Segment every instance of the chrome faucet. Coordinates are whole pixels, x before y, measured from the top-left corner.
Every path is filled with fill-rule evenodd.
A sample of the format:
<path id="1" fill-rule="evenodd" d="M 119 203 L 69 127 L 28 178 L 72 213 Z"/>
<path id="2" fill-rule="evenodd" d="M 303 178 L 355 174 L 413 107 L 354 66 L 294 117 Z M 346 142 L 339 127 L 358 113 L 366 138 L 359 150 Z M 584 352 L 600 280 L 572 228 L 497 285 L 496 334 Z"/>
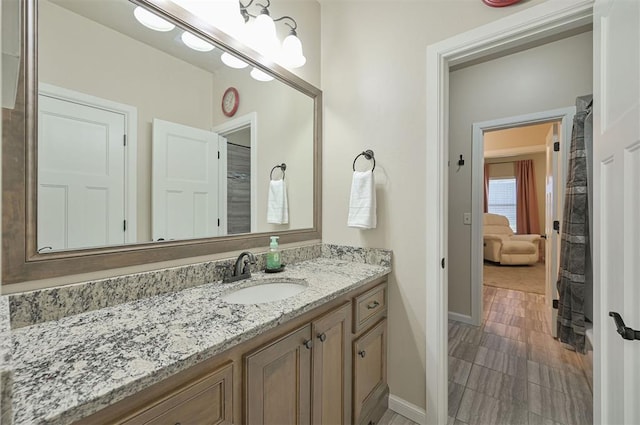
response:
<path id="1" fill-rule="evenodd" d="M 256 264 L 256 258 L 254 254 L 250 252 L 246 251 L 240 254 L 236 260 L 235 264 L 232 271 L 231 276 L 225 277 L 222 281 L 226 283 L 245 279 L 251 278 L 251 271 L 250 266 Z"/>

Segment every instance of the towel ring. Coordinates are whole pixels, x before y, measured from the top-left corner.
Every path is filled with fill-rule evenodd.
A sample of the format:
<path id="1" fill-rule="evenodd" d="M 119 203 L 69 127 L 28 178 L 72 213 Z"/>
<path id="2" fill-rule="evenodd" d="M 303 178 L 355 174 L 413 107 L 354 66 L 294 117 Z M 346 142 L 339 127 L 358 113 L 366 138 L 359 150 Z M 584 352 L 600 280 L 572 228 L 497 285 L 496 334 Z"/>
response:
<path id="1" fill-rule="evenodd" d="M 282 178 L 284 181 L 285 175 L 285 171 L 287 167 L 285 163 L 284 163 L 277 165 L 272 168 L 270 174 L 270 180 L 273 180 L 273 173 L 276 168 L 280 168 L 282 172 Z"/>
<path id="2" fill-rule="evenodd" d="M 373 160 L 373 166 L 371 170 L 373 172 L 375 169 L 376 163 L 374 155 L 374 152 L 371 150 L 366 150 L 356 156 L 353 162 L 353 171 L 357 171 L 355 169 L 355 165 L 357 160 L 360 156 L 364 156 L 367 160 Z"/>

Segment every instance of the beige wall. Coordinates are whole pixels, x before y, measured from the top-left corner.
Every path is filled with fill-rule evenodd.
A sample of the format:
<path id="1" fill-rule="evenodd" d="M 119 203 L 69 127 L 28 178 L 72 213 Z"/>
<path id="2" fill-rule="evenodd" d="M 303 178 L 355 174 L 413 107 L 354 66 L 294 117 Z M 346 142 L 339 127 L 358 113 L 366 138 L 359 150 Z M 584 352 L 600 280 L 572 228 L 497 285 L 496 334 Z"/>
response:
<path id="1" fill-rule="evenodd" d="M 385 247 L 393 250 L 393 272 L 390 276 L 388 378 L 391 393 L 424 409 L 426 400 L 425 377 L 425 286 L 438 283 L 425 281 L 425 220 L 424 205 L 433 201 L 425 198 L 425 183 L 426 49 L 428 45 L 462 32 L 540 3 L 536 0 L 523 2 L 508 8 L 489 8 L 479 1 L 430 0 L 420 1 L 342 1 L 322 0 L 322 87 L 325 97 L 323 176 L 323 238 L 325 242 L 370 247 Z M 367 147 L 375 150 L 378 206 L 378 229 L 365 231 L 347 228 L 346 224 L 353 158 Z"/>
<path id="2" fill-rule="evenodd" d="M 485 163 L 489 163 L 500 162 L 489 167 L 489 177 L 514 177 L 515 173 L 515 161 L 526 160 L 532 160 L 534 164 L 534 168 L 536 189 L 536 193 L 538 205 L 540 235 L 544 233 L 545 225 L 545 190 L 546 168 L 546 153 L 531 154 L 500 158 L 489 158 L 485 159 Z"/>
<path id="3" fill-rule="evenodd" d="M 47 1 L 40 1 L 40 35 L 39 80 L 46 83 L 137 107 L 138 115 L 137 225 L 138 241 L 151 240 L 151 152 L 152 120 L 157 118 L 202 129 L 209 129 L 227 119 L 221 112 L 220 101 L 226 88 L 232 85 L 239 89 L 241 100 L 237 116 L 247 112 L 257 112 L 258 118 L 258 231 L 281 230 L 313 227 L 312 183 L 313 102 L 310 98 L 287 87 L 279 81 L 259 82 L 249 77 L 248 70 L 241 71 L 221 69 L 224 76 L 220 77 L 128 37 Z M 269 171 L 274 164 L 285 162 L 293 166 L 287 180 L 290 204 L 290 224 L 283 226 L 266 224 L 266 203 Z M 296 8 L 302 23 L 313 22 L 314 3 L 306 2 Z M 311 78 L 318 79 L 319 72 L 311 66 L 302 68 Z M 313 54 L 314 43 L 308 42 L 310 51 L 306 54 Z M 291 130 L 283 137 L 285 127 Z"/>
<path id="4" fill-rule="evenodd" d="M 574 105 L 576 96 L 592 93 L 592 33 L 588 32 L 526 51 L 450 73 L 450 161 L 456 160 L 461 153 L 467 158 L 471 158 L 471 131 L 472 123 L 571 106 Z M 462 223 L 462 214 L 471 211 L 471 173 L 473 165 L 469 162 L 457 172 L 457 167 L 450 168 L 449 179 L 450 202 L 449 207 L 449 310 L 464 315 L 471 315 L 471 227 Z"/>

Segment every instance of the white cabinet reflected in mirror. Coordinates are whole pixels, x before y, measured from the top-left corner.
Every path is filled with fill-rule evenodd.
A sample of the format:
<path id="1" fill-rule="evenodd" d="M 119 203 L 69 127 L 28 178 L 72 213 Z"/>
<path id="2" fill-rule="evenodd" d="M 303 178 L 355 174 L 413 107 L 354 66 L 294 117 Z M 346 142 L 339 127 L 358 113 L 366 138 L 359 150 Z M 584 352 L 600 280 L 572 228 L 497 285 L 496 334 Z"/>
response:
<path id="1" fill-rule="evenodd" d="M 83 0 L 39 0 L 38 5 L 38 91 L 37 248 L 40 253 L 117 245 L 312 228 L 314 224 L 314 99 L 278 80 L 258 81 L 250 76 L 251 67 L 236 70 L 222 64 L 220 48 L 200 52 L 184 45 L 181 27 L 161 33 L 142 26 L 134 17 L 135 4 L 125 0 L 90 2 Z M 287 225 L 267 224 L 267 199 L 270 169 L 279 163 L 286 163 L 290 221 Z M 223 113 L 223 95 L 229 87 L 236 87 L 239 98 L 237 110 L 231 119 Z"/>

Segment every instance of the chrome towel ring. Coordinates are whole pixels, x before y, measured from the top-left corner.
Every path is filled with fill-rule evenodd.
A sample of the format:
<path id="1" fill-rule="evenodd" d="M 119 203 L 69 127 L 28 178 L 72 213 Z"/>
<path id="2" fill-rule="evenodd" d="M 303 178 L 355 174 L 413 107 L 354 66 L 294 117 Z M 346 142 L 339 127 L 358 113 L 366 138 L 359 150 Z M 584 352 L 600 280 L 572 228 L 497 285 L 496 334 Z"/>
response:
<path id="1" fill-rule="evenodd" d="M 373 166 L 371 170 L 373 172 L 375 169 L 376 163 L 373 151 L 369 149 L 362 152 L 356 156 L 353 162 L 353 171 L 356 171 L 355 166 L 357 160 L 360 156 L 364 156 L 367 160 L 373 160 Z"/>
<path id="2" fill-rule="evenodd" d="M 270 174 L 270 180 L 273 180 L 273 172 L 278 168 L 280 168 L 282 172 L 282 178 L 284 181 L 285 175 L 285 171 L 287 167 L 285 163 L 284 163 L 277 165 L 272 168 Z"/>

